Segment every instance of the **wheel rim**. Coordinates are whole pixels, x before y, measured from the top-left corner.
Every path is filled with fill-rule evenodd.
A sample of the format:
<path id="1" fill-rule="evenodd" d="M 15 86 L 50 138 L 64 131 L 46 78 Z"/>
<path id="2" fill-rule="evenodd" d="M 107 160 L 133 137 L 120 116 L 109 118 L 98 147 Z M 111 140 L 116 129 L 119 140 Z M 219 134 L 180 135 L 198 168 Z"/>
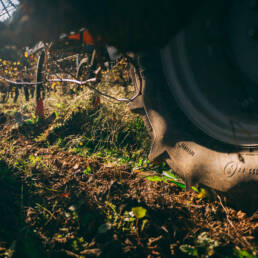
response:
<path id="1" fill-rule="evenodd" d="M 204 6 L 193 23 L 182 31 L 161 51 L 161 55 L 165 74 L 172 93 L 181 109 L 194 125 L 210 136 L 222 142 L 240 146 L 258 146 L 258 28 L 258 4 L 254 1 L 247 1 L 235 0 L 226 2 L 221 0 Z"/>

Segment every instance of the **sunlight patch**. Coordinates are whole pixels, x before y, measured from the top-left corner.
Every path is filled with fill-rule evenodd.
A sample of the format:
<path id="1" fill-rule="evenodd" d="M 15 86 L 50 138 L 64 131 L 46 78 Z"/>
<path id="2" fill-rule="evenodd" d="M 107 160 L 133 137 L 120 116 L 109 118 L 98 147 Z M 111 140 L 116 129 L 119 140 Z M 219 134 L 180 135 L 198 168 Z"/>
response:
<path id="1" fill-rule="evenodd" d="M 9 17 L 10 18 L 13 13 L 16 9 L 19 3 L 19 1 L 17 0 L 1 0 L 0 3 L 0 22 L 6 21 Z"/>

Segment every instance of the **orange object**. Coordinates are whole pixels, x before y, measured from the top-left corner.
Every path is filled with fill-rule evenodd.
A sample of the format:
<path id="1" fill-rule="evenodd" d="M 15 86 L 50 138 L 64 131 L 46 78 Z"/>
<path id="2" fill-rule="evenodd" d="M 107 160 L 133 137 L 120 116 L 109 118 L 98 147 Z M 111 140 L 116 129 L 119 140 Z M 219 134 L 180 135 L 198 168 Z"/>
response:
<path id="1" fill-rule="evenodd" d="M 41 119 L 44 119 L 44 108 L 43 101 L 40 97 L 40 99 L 38 99 L 36 107 L 35 115 Z"/>
<path id="2" fill-rule="evenodd" d="M 61 197 L 65 198 L 69 198 L 70 196 L 70 194 L 68 193 L 63 193 L 62 192 Z"/>
<path id="3" fill-rule="evenodd" d="M 81 40 L 85 43 L 89 45 L 94 45 L 94 42 L 92 37 L 88 30 L 86 30 L 81 33 L 74 34 L 69 36 L 68 38 L 71 39 L 77 40 Z"/>
<path id="4" fill-rule="evenodd" d="M 94 42 L 92 37 L 90 33 L 86 30 L 83 32 L 83 40 L 86 44 L 90 45 L 94 45 Z"/>
<path id="5" fill-rule="evenodd" d="M 81 39 L 81 36 L 79 32 L 78 34 L 74 34 L 69 36 L 68 38 L 70 39 L 79 40 Z"/>

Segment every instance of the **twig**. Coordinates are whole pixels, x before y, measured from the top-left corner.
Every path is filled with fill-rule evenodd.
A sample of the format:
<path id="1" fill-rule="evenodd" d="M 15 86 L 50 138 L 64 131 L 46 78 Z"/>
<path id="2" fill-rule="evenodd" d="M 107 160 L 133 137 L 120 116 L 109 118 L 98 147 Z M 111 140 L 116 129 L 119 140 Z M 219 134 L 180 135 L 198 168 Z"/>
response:
<path id="1" fill-rule="evenodd" d="M 230 219 L 229 218 L 228 212 L 227 208 L 223 205 L 221 198 L 218 194 L 217 197 L 218 198 L 221 205 L 225 212 L 227 219 L 228 222 L 234 231 L 234 233 L 238 236 L 236 237 L 241 238 L 250 249 L 252 248 L 252 245 L 245 239 L 247 238 L 242 237 L 237 231 L 237 230 Z"/>
<path id="2" fill-rule="evenodd" d="M 47 212 L 51 217 L 52 218 L 56 220 L 56 218 L 54 214 L 46 208 L 41 205 L 42 204 L 36 203 L 36 207 L 37 206 Z"/>
<path id="3" fill-rule="evenodd" d="M 59 79 L 47 79 L 46 82 L 66 82 L 75 83 L 80 85 L 84 85 L 90 89 L 94 91 L 100 95 L 107 98 L 120 102 L 124 102 L 128 103 L 133 101 L 134 99 L 140 95 L 140 90 L 134 94 L 134 96 L 128 99 L 124 98 L 117 98 L 110 95 L 104 93 L 96 89 L 96 88 L 86 84 L 90 82 L 95 82 L 96 80 L 96 78 L 91 78 L 85 81 L 76 80 L 74 79 L 61 78 Z M 10 83 L 10 84 L 17 85 L 24 85 L 36 87 L 35 86 L 42 83 L 43 82 L 37 82 L 33 83 L 27 82 L 19 82 L 10 80 L 0 75 L 0 79 L 1 79 Z"/>
<path id="4" fill-rule="evenodd" d="M 230 224 L 232 228 L 236 228 L 235 227 L 232 222 L 229 218 L 227 209 L 226 208 L 223 204 L 220 196 L 218 194 L 217 197 L 218 198 L 221 205 L 225 212 L 227 219 L 228 223 Z"/>

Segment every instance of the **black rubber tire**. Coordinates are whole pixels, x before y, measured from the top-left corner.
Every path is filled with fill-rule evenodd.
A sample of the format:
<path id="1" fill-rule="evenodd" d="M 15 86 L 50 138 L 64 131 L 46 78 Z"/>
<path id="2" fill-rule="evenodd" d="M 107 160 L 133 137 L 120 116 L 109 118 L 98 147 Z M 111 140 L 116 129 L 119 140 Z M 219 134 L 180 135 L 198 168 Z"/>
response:
<path id="1" fill-rule="evenodd" d="M 186 117 L 184 113 L 177 104 L 169 88 L 163 71 L 160 54 L 160 49 L 153 49 L 138 56 L 138 63 L 142 70 L 141 74 L 143 82 L 143 93 L 134 102 L 130 103 L 130 109 L 134 112 L 140 114 L 144 114 L 144 119 L 148 128 L 150 127 L 153 143 L 149 157 L 151 161 L 162 159 L 168 163 L 178 175 L 185 179 L 188 189 L 192 186 L 204 185 L 224 193 L 228 200 L 236 206 L 252 211 L 257 209 L 258 197 L 258 151 L 255 149 L 242 149 L 238 147 L 222 143 L 210 137 L 201 131 Z"/>

